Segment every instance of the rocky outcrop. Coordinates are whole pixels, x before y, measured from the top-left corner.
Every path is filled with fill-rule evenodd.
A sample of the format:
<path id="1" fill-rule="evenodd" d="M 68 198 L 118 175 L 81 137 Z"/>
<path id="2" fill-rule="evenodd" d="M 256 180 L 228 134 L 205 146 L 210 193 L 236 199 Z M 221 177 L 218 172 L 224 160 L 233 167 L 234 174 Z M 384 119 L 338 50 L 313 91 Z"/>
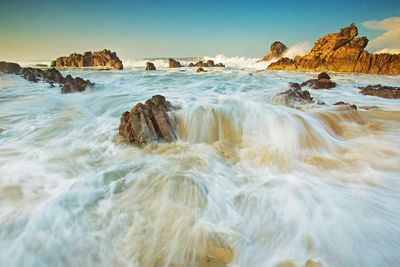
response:
<path id="1" fill-rule="evenodd" d="M 168 114 L 172 108 L 170 102 L 166 101 L 164 96 L 156 95 L 144 103 L 146 104 L 139 103 L 136 105 L 129 111 L 124 112 L 121 117 L 119 129 L 119 134 L 123 141 L 139 146 L 144 146 L 144 145 L 156 142 L 171 142 L 177 139 L 174 131 L 175 127 L 172 122 Z"/>
<path id="2" fill-rule="evenodd" d="M 214 64 L 216 63 L 212 60 L 207 60 L 207 62 L 199 61 L 195 63 L 191 63 L 190 62 L 189 67 L 224 67 L 226 66 L 222 63 L 220 63 Z"/>
<path id="3" fill-rule="evenodd" d="M 279 41 L 276 41 L 272 43 L 270 47 L 270 51 L 259 61 L 269 61 L 273 59 L 278 59 L 282 57 L 284 53 L 287 49 L 286 45 Z"/>
<path id="4" fill-rule="evenodd" d="M 367 37 L 357 38 L 358 30 L 354 24 L 351 25 L 338 31 L 340 32 L 325 35 L 316 41 L 310 53 L 302 57 L 297 55 L 294 59 L 282 58 L 276 62 L 270 64 L 267 69 L 272 70 L 305 71 L 317 72 L 322 71 L 349 72 L 376 74 L 400 74 L 400 54 L 371 54 L 364 50 L 368 43 Z"/>
<path id="5" fill-rule="evenodd" d="M 1 61 L 0 64 L 0 72 L 11 74 L 16 74 L 20 73 L 21 69 L 20 65 L 16 63 L 7 62 Z"/>
<path id="6" fill-rule="evenodd" d="M 311 79 L 307 81 L 300 84 L 300 87 L 304 87 L 305 86 L 314 89 L 330 89 L 336 87 L 336 83 L 331 81 L 330 78 L 330 76 L 325 72 L 323 72 L 319 74 L 317 79 Z"/>
<path id="7" fill-rule="evenodd" d="M 379 84 L 377 85 L 369 85 L 365 87 L 357 87 L 360 89 L 360 93 L 367 95 L 376 96 L 384 98 L 393 99 L 399 99 L 400 97 L 400 87 L 383 86 Z"/>
<path id="8" fill-rule="evenodd" d="M 197 69 L 196 72 L 197 73 L 203 73 L 208 72 L 201 67 Z"/>
<path id="9" fill-rule="evenodd" d="M 180 62 L 175 60 L 176 59 L 170 58 L 169 59 L 169 68 L 178 68 L 182 67 L 181 63 Z"/>
<path id="10" fill-rule="evenodd" d="M 17 63 L 0 62 L 0 72 L 20 75 L 25 79 L 32 82 L 44 81 L 49 83 L 53 86 L 54 82 L 60 84 L 62 93 L 80 92 L 85 90 L 89 86 L 95 85 L 88 80 L 84 80 L 79 77 L 74 78 L 70 75 L 68 75 L 64 78 L 62 74 L 58 70 L 54 68 L 46 69 L 33 68 L 29 67 L 25 68 L 21 68 Z"/>
<path id="11" fill-rule="evenodd" d="M 151 62 L 146 62 L 146 69 L 144 69 L 148 71 L 152 70 L 156 70 L 156 69 L 155 65 Z"/>
<path id="12" fill-rule="evenodd" d="M 60 57 L 50 63 L 52 67 L 104 67 L 111 68 L 119 70 L 123 70 L 123 65 L 121 60 L 118 57 L 115 52 L 111 52 L 110 50 L 105 49 L 97 52 L 85 52 L 82 56 L 82 54 L 73 53 L 68 56 Z"/>

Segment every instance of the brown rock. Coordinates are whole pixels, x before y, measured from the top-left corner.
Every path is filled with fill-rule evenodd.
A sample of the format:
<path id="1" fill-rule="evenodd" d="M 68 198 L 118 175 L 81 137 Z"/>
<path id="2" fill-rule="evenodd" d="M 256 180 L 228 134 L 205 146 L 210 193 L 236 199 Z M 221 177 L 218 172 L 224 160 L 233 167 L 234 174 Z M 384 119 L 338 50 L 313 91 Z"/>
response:
<path id="1" fill-rule="evenodd" d="M 193 63 L 189 63 L 188 67 L 194 67 L 197 66 Z"/>
<path id="2" fill-rule="evenodd" d="M 146 62 L 146 70 L 149 70 L 147 71 L 152 70 L 156 70 L 156 68 L 154 64 L 150 62 Z"/>
<path id="3" fill-rule="evenodd" d="M 71 75 L 67 75 L 64 80 L 64 83 L 61 89 L 61 92 L 65 94 L 66 93 L 82 92 L 83 91 L 89 86 L 90 86 L 94 85 L 88 80 L 85 80 L 79 77 L 74 78 L 73 79 Z"/>
<path id="4" fill-rule="evenodd" d="M 139 103 L 132 108 L 128 113 L 128 111 L 122 114 L 119 129 L 119 134 L 124 141 L 130 144 L 141 146 L 155 142 L 163 141 L 164 142 L 171 142 L 177 139 L 175 138 L 174 127 L 167 113 L 172 109 L 170 102 L 166 101 L 164 96 L 156 95 L 144 103 L 146 104 Z"/>
<path id="5" fill-rule="evenodd" d="M 357 87 L 360 89 L 360 93 L 367 95 L 376 96 L 384 98 L 393 99 L 399 99 L 400 97 L 400 87 L 383 86 L 379 84 L 377 85 L 369 85 L 365 87 Z"/>
<path id="6" fill-rule="evenodd" d="M 323 72 L 318 75 L 318 80 L 322 79 L 326 79 L 330 80 L 331 79 L 329 75 L 325 72 Z"/>
<path id="7" fill-rule="evenodd" d="M 21 69 L 20 65 L 16 63 L 8 62 L 1 61 L 0 64 L 0 72 L 6 73 L 9 74 L 16 74 L 20 73 Z"/>
<path id="8" fill-rule="evenodd" d="M 115 52 L 111 52 L 110 50 L 105 49 L 97 52 L 85 52 L 82 56 L 82 54 L 73 53 L 66 57 L 60 57 L 53 61 L 52 60 L 51 66 L 54 67 L 106 67 L 113 68 L 118 70 L 122 70 L 123 66 L 122 62 L 118 57 Z"/>
<path id="9" fill-rule="evenodd" d="M 212 60 L 208 60 L 207 62 L 199 61 L 195 63 L 191 63 L 190 62 L 189 67 L 224 67 L 226 66 L 222 63 L 220 63 L 214 64 L 216 63 Z"/>
<path id="10" fill-rule="evenodd" d="M 301 84 L 301 87 L 306 86 L 313 89 L 330 89 L 335 87 L 336 85 L 336 83 L 331 81 L 331 80 L 324 78 L 320 79 L 311 79 Z"/>
<path id="11" fill-rule="evenodd" d="M 316 41 L 310 53 L 302 57 L 296 57 L 295 60 L 283 58 L 269 65 L 267 69 L 272 70 L 307 71 L 324 71 L 347 72 L 352 72 L 376 74 L 400 74 L 400 54 L 371 54 L 364 50 L 369 41 L 366 37 L 356 38 L 358 31 L 357 27 L 353 23 L 349 26 L 342 29 L 337 33 L 327 34 Z"/>
<path id="12" fill-rule="evenodd" d="M 182 67 L 181 63 L 180 62 L 175 60 L 176 59 L 170 58 L 169 59 L 169 68 L 178 68 Z"/>
<path id="13" fill-rule="evenodd" d="M 275 58 L 281 58 L 284 53 L 287 49 L 286 45 L 279 41 L 276 41 L 272 43 L 270 47 L 270 51 L 260 60 L 263 61 L 267 61 L 271 60 Z"/>
<path id="14" fill-rule="evenodd" d="M 349 107 L 355 110 L 357 110 L 357 106 L 354 104 L 351 105 L 342 101 L 340 101 L 333 104 L 334 105 L 344 105 Z"/>
<path id="15" fill-rule="evenodd" d="M 201 67 L 197 69 L 196 72 L 197 73 L 203 73 L 208 71 L 205 70 Z"/>

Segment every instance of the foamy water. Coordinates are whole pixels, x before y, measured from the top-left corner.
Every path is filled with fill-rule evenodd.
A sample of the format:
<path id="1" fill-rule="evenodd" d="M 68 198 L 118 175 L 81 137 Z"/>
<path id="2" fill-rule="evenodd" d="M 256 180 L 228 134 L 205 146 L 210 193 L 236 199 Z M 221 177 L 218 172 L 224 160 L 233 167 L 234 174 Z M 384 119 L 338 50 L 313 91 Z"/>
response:
<path id="1" fill-rule="evenodd" d="M 307 106 L 299 110 L 273 104 L 273 95 L 288 89 L 288 81 L 298 82 L 313 78 L 315 74 L 277 72 L 257 72 L 258 67 L 241 67 L 229 62 L 253 60 L 218 56 L 214 60 L 226 63 L 227 68 L 203 74 L 195 74 L 195 68 L 171 69 L 162 68 L 154 72 L 143 72 L 144 64 L 129 67 L 122 71 L 73 70 L 63 72 L 95 81 L 96 86 L 88 92 L 62 95 L 59 89 L 44 83 L 31 83 L 16 76 L 0 74 L 0 215 L 0 266 L 130 266 L 134 267 L 177 266 L 225 266 L 224 262 L 202 261 L 208 255 L 234 253 L 233 260 L 228 266 L 245 267 L 263 266 L 274 267 L 287 260 L 301 267 L 310 259 L 331 267 L 400 267 L 400 101 L 360 95 L 356 86 L 379 83 L 398 86 L 400 77 L 347 74 L 332 74 L 339 87 L 332 90 L 310 90 L 311 94 L 328 104 L 324 106 Z M 120 115 L 137 103 L 145 100 L 156 94 L 163 94 L 176 109 L 171 115 L 176 120 L 179 139 L 176 143 L 153 146 L 141 149 L 120 143 L 117 136 Z M 360 106 L 379 106 L 380 109 L 354 111 L 345 107 L 331 107 L 336 101 L 343 101 Z"/>

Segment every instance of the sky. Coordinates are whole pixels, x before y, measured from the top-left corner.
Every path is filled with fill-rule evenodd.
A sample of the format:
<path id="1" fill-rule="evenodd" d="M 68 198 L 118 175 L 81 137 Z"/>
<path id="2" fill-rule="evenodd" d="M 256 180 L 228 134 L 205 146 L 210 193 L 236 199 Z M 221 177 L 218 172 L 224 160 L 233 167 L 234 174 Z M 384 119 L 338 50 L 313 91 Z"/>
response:
<path id="1" fill-rule="evenodd" d="M 279 40 L 289 46 L 304 42 L 312 43 L 319 37 L 327 33 L 335 32 L 354 21 L 359 28 L 360 36 L 366 35 L 371 41 L 367 48 L 372 51 L 400 51 L 400 1 L 379 0 L 367 1 L 358 0 L 312 1 L 307 0 L 261 1 L 210 0 L 194 1 L 171 0 L 167 1 L 150 0 L 112 1 L 85 1 L 43 0 L 39 1 L 25 0 L 0 0 L 0 60 L 16 61 L 27 60 L 44 60 L 51 59 L 74 52 L 97 51 L 105 48 L 115 51 L 123 59 L 159 57 L 212 56 L 219 54 L 234 56 L 260 57 L 266 53 L 272 41 Z"/>

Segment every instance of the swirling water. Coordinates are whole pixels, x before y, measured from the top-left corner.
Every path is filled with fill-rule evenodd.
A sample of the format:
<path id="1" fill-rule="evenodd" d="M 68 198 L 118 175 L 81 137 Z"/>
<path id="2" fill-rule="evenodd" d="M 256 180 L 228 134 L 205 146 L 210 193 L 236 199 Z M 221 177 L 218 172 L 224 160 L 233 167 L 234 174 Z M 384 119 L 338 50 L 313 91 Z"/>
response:
<path id="1" fill-rule="evenodd" d="M 356 86 L 376 83 L 399 85 L 400 77 L 336 74 L 331 75 L 339 85 L 335 90 L 311 90 L 311 94 L 329 105 L 305 107 L 299 110 L 273 104 L 272 97 L 287 88 L 288 81 L 305 81 L 316 74 L 276 72 L 259 72 L 251 68 L 235 68 L 217 69 L 205 74 L 195 74 L 195 69 L 168 70 L 162 68 L 155 72 L 146 72 L 141 68 L 130 68 L 120 71 L 67 70 L 63 72 L 92 80 L 97 84 L 87 92 L 66 95 L 44 83 L 31 83 L 16 76 L 0 74 L 0 266 L 226 266 L 201 262 L 201 255 L 208 253 L 210 242 L 233 251 L 234 257 L 229 266 L 273 266 L 289 261 L 301 267 L 310 258 L 326 266 L 400 267 L 400 101 L 360 95 Z M 120 115 L 137 103 L 145 100 L 156 94 L 163 94 L 176 109 L 171 115 L 177 120 L 179 141 L 172 144 L 162 144 L 141 149 L 121 143 L 117 137 Z M 331 107 L 338 100 L 362 106 L 379 106 L 379 109 L 353 111 L 344 107 Z"/>

